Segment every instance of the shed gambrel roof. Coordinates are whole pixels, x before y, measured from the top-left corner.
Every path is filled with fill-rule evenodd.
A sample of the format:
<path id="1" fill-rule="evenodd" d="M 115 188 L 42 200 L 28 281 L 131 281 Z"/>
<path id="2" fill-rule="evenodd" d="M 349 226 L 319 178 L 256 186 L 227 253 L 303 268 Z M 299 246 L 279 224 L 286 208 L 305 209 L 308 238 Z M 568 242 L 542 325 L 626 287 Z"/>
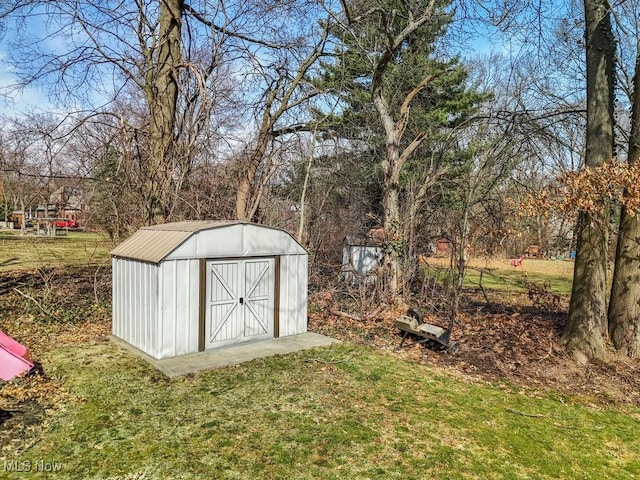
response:
<path id="1" fill-rule="evenodd" d="M 288 233 L 273 227 L 238 221 L 183 221 L 143 227 L 122 243 L 116 247 L 110 252 L 111 256 L 141 261 L 155 264 L 159 263 L 191 237 L 201 231 L 236 226 L 245 226 L 277 230 L 290 237 Z M 290 239 L 303 250 L 301 246 L 292 238 Z"/>

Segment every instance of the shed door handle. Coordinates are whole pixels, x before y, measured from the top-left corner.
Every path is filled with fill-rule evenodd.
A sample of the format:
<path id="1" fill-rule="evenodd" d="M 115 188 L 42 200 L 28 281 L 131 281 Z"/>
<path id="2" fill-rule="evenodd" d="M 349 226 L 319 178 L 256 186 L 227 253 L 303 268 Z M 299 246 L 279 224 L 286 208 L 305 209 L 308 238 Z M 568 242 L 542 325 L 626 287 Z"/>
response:
<path id="1" fill-rule="evenodd" d="M 239 298 L 239 302 L 242 306 L 244 302 L 244 301 L 243 297 L 241 297 Z"/>

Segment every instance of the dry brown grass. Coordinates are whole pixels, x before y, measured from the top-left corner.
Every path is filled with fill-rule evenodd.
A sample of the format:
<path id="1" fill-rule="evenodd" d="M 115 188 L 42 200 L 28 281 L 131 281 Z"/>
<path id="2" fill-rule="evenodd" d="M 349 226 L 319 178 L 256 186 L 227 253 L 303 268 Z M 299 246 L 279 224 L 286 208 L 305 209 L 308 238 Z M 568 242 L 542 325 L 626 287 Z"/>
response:
<path id="1" fill-rule="evenodd" d="M 567 260 L 547 260 L 532 258 L 525 258 L 521 267 L 515 267 L 510 265 L 510 259 L 501 259 L 493 257 L 475 257 L 470 259 L 469 263 L 469 267 L 476 269 L 480 269 L 511 272 L 523 272 L 572 277 L 573 274 L 574 262 Z M 445 257 L 430 257 L 426 259 L 426 264 L 430 266 L 448 267 L 450 264 L 450 259 Z"/>

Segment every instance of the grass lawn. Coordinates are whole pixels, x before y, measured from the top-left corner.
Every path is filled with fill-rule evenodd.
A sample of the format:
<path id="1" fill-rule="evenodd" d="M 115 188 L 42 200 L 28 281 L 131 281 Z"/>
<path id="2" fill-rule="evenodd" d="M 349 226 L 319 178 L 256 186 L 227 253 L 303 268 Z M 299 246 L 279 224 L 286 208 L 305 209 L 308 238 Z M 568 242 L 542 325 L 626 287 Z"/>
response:
<path id="1" fill-rule="evenodd" d="M 108 253 L 113 246 L 107 237 L 96 233 L 80 232 L 71 232 L 66 236 L 57 237 L 37 236 L 33 234 L 22 236 L 15 231 L 0 231 L 0 271 L 32 269 L 44 266 L 82 265 L 105 264 L 109 259 Z"/>
<path id="2" fill-rule="evenodd" d="M 464 286 L 468 288 L 477 288 L 480 283 L 480 275 L 482 271 L 482 287 L 493 291 L 507 293 L 519 293 L 526 292 L 526 282 L 547 286 L 549 292 L 560 295 L 570 295 L 571 291 L 574 263 L 570 261 L 556 261 L 526 258 L 521 267 L 514 267 L 510 265 L 509 260 L 487 259 L 471 259 L 465 275 Z M 437 276 L 443 276 L 446 268 L 451 264 L 448 258 L 431 257 L 426 260 L 425 273 Z"/>
<path id="3" fill-rule="evenodd" d="M 628 404 L 594 405 L 585 397 L 547 393 L 501 381 L 494 383 L 473 381 L 452 369 L 438 368 L 386 350 L 345 343 L 169 380 L 151 366 L 108 341 L 110 288 L 93 275 L 93 269 L 63 269 L 66 265 L 106 263 L 110 246 L 101 237 L 74 235 L 67 238 L 39 239 L 0 236 L 1 254 L 16 260 L 3 268 L 30 268 L 42 264 L 63 266 L 48 282 L 20 285 L 23 296 L 10 288 L 3 293 L 0 326 L 30 345 L 46 376 L 40 382 L 37 375 L 0 385 L 0 407 L 27 408 L 26 400 L 36 398 L 47 409 L 42 426 L 33 428 L 27 442 L 16 448 L 5 444 L 0 449 L 0 479 L 283 479 L 631 479 L 640 477 L 640 409 Z M 55 306 L 69 314 L 50 319 L 45 312 Z M 67 303 L 59 303 L 57 297 L 70 296 Z M 27 258 L 36 249 L 36 264 Z"/>
<path id="4" fill-rule="evenodd" d="M 507 384 L 483 385 L 457 379 L 428 366 L 404 361 L 384 352 L 345 344 L 259 361 L 171 380 L 165 379 L 151 367 L 106 341 L 52 349 L 45 361 L 50 374 L 62 380 L 72 399 L 51 415 L 41 440 L 10 462 L 41 462 L 61 469 L 59 473 L 30 471 L 28 478 L 94 479 L 101 478 L 187 479 L 421 479 L 426 478 L 449 479 L 632 479 L 640 475 L 639 410 L 629 407 L 606 409 L 584 406 L 559 397 L 524 392 Z M 27 478 L 12 472 L 3 478 Z"/>

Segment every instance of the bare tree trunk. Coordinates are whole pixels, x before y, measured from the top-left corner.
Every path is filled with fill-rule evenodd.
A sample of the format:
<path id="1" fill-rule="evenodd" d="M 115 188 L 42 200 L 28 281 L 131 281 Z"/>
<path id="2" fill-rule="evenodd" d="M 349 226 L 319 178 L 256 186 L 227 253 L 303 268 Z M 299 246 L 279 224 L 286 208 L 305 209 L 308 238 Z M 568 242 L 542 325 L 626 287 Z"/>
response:
<path id="1" fill-rule="evenodd" d="M 640 282 L 640 221 L 637 215 L 630 215 L 625 207 L 622 207 L 611 296 L 608 314 L 609 328 L 609 334 L 615 348 L 632 358 L 640 358 L 640 290 L 638 286 Z M 631 128 L 628 152 L 628 162 L 633 163 L 640 161 L 640 49 L 637 53 L 634 77 L 634 90 L 632 104 L 632 111 Z"/>
<path id="2" fill-rule="evenodd" d="M 25 207 L 24 199 L 22 196 L 20 199 L 21 208 L 22 212 L 21 233 L 21 235 L 26 235 L 26 220 L 27 222 Z"/>
<path id="3" fill-rule="evenodd" d="M 573 352 L 581 362 L 606 357 L 608 332 L 607 325 L 607 268 L 608 214 L 607 208 L 601 215 L 581 212 L 578 219 L 577 250 L 571 299 L 567 323 L 562 339 L 568 350 Z M 594 167 L 613 157 L 613 99 L 615 46 L 610 17 L 610 6 L 608 0 L 585 0 L 587 89 L 587 124 L 585 166 Z"/>
<path id="4" fill-rule="evenodd" d="M 147 160 L 145 192 L 146 204 L 146 224 L 163 223 L 167 218 L 171 209 L 174 146 L 176 114 L 179 84 L 178 71 L 181 61 L 181 40 L 183 0 L 161 0 L 160 4 L 157 58 L 147 63 L 156 68 L 150 68 L 146 78 L 145 93 L 150 111 L 150 143 L 149 156 Z"/>
<path id="5" fill-rule="evenodd" d="M 315 145 L 315 137 L 318 129 L 314 129 L 312 137 L 312 141 L 308 160 L 305 171 L 305 177 L 303 183 L 300 199 L 299 222 L 297 237 L 297 242 L 304 246 L 305 242 L 306 204 L 306 200 L 307 192 L 310 181 L 311 171 L 314 159 Z"/>
<path id="6" fill-rule="evenodd" d="M 270 139 L 267 129 L 271 129 L 272 124 L 270 119 L 267 127 L 263 122 L 263 127 L 259 135 L 255 148 L 251 153 L 247 163 L 243 171 L 236 193 L 236 216 L 238 220 L 245 221 L 251 221 L 254 214 L 257 210 L 258 206 L 253 197 L 252 192 L 256 174 L 260 166 L 264 159 Z"/>
<path id="7" fill-rule="evenodd" d="M 609 334 L 615 348 L 631 358 L 640 358 L 640 290 L 638 286 L 640 282 L 640 223 L 636 215 L 631 217 L 623 207 L 620 222 L 620 230 L 617 247 L 610 306 L 609 305 L 608 318 Z"/>
<path id="8" fill-rule="evenodd" d="M 403 249 L 403 233 L 399 194 L 400 188 L 400 174 L 405 164 L 424 140 L 427 132 L 420 132 L 402 151 L 400 143 L 409 118 L 409 106 L 414 97 L 436 77 L 432 75 L 428 76 L 407 94 L 399 110 L 399 119 L 395 121 L 383 94 L 382 85 L 382 78 L 390 60 L 390 56 L 384 63 L 383 59 L 377 66 L 371 90 L 374 104 L 386 134 L 386 155 L 381 164 L 384 176 L 382 198 L 384 219 L 385 246 L 383 262 L 389 295 L 393 301 L 402 300 L 402 290 L 404 286 L 404 277 L 401 273 L 401 258 L 400 253 Z"/>
<path id="9" fill-rule="evenodd" d="M 401 223 L 399 199 L 399 184 L 398 175 L 392 171 L 388 176 L 385 171 L 385 179 L 383 193 L 384 230 L 385 238 L 384 257 L 383 261 L 385 268 L 385 272 L 388 290 L 388 293 L 393 300 L 400 300 L 402 293 L 401 277 L 400 275 L 401 263 L 400 251 L 402 247 L 401 240 L 402 227 Z"/>
<path id="10" fill-rule="evenodd" d="M 326 28 L 315 47 L 304 59 L 298 67 L 297 72 L 278 72 L 279 77 L 268 88 L 265 92 L 265 104 L 259 127 L 257 139 L 241 177 L 236 194 L 236 216 L 239 221 L 251 221 L 259 207 L 261 196 L 260 192 L 254 196 L 252 191 L 256 175 L 266 156 L 266 153 L 272 139 L 281 134 L 296 132 L 295 128 L 290 131 L 287 127 L 274 132 L 275 125 L 284 114 L 302 105 L 307 101 L 315 96 L 317 92 L 303 94 L 300 98 L 296 98 L 294 94 L 299 90 L 309 70 L 323 54 L 328 33 Z M 293 74 L 291 80 L 287 74 Z"/>
<path id="11" fill-rule="evenodd" d="M 578 225 L 577 252 L 574 270 L 574 277 L 568 319 L 562 339 L 567 348 L 576 354 L 581 361 L 587 361 L 598 358 L 605 358 L 607 351 L 606 341 L 607 337 L 607 307 L 606 303 L 607 283 L 606 273 L 607 253 L 606 245 L 607 237 L 607 226 L 603 224 L 603 219 L 594 219 L 591 215 L 581 212 L 579 216 Z"/>
<path id="12" fill-rule="evenodd" d="M 455 323 L 460 306 L 460 300 L 462 292 L 464 277 L 468 261 L 468 254 L 467 249 L 469 238 L 469 210 L 470 206 L 468 197 L 463 206 L 463 212 L 460 224 L 460 235 L 458 248 L 457 265 L 457 273 L 456 282 L 454 288 L 454 293 L 453 304 L 451 310 L 451 321 Z"/>

